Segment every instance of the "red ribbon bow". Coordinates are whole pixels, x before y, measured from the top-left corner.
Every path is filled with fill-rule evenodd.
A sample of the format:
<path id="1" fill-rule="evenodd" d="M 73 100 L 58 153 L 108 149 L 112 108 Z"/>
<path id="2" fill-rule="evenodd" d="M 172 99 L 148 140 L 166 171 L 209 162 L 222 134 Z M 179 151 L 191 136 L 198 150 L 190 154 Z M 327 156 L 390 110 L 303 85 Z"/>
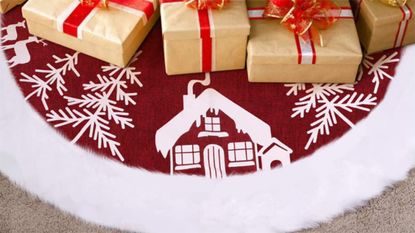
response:
<path id="1" fill-rule="evenodd" d="M 228 0 L 184 0 L 187 6 L 192 8 L 200 10 L 211 9 L 221 9 L 230 1 Z"/>
<path id="2" fill-rule="evenodd" d="M 341 13 L 341 8 L 336 5 L 335 3 L 330 0 L 270 0 L 264 12 L 264 16 L 274 18 L 282 19 L 281 23 L 285 25 L 288 29 L 305 40 L 319 41 L 321 46 L 324 46 L 323 38 L 320 33 L 320 30 L 325 30 L 334 24 L 338 19 Z"/>

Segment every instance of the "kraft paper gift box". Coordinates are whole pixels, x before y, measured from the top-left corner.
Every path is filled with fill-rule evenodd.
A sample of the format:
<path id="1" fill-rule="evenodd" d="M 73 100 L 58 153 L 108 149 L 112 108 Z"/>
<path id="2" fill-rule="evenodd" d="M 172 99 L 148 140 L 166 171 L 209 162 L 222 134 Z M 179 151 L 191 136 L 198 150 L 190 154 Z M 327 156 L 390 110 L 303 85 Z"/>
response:
<path id="1" fill-rule="evenodd" d="M 0 13 L 5 13 L 7 12 L 16 6 L 21 4 L 25 2 L 27 0 L 0 0 Z"/>
<path id="2" fill-rule="evenodd" d="M 361 42 L 363 46 L 368 53 L 372 53 L 403 46 L 408 44 L 415 43 L 415 20 L 413 16 L 413 9 L 415 9 L 415 0 L 409 0 L 406 5 L 399 7 L 395 7 L 387 5 L 377 0 L 357 0 L 358 9 L 357 20 L 357 26 Z"/>
<path id="3" fill-rule="evenodd" d="M 93 6 L 88 6 L 80 4 L 79 0 L 30 0 L 23 6 L 23 15 L 27 22 L 28 26 L 29 32 L 40 37 L 91 56 L 110 63 L 120 66 L 126 66 L 158 18 L 157 4 L 156 0 L 142 0 L 138 1 L 122 0 L 109 0 L 108 8 L 99 7 L 96 2 Z"/>
<path id="4" fill-rule="evenodd" d="M 184 1 L 170 1 L 162 3 L 160 8 L 164 46 L 164 54 L 166 73 L 170 75 L 193 73 L 216 71 L 232 70 L 245 68 L 247 38 L 250 31 L 250 27 L 245 0 L 232 0 L 221 9 L 211 10 L 198 10 L 187 7 Z"/>
<path id="5" fill-rule="evenodd" d="M 324 47 L 317 43 L 310 42 L 306 42 L 282 25 L 279 19 L 269 19 L 263 17 L 264 7 L 264 1 L 251 1 L 249 11 L 252 29 L 248 45 L 248 55 L 247 62 L 248 78 L 250 82 L 276 82 L 295 83 L 299 82 L 308 83 L 354 83 L 362 58 L 362 52 L 353 17 L 349 3 L 346 1 L 341 1 L 335 2 L 342 8 L 340 17 L 336 23 L 326 30 L 320 31 L 325 43 Z"/>

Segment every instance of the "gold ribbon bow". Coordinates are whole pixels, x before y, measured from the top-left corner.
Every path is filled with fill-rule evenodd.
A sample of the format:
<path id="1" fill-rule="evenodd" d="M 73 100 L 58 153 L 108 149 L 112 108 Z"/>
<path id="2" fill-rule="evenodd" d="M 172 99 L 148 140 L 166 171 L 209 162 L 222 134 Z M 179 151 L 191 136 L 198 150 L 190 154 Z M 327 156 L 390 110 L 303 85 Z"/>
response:
<path id="1" fill-rule="evenodd" d="M 338 19 L 342 10 L 331 0 L 270 0 L 264 12 L 264 16 L 274 18 L 281 19 L 281 23 L 289 30 L 293 32 L 305 41 L 310 40 L 317 42 L 318 41 L 323 48 L 325 46 L 323 38 L 319 30 L 325 30 L 331 27 Z"/>
<path id="2" fill-rule="evenodd" d="M 99 3 L 100 7 L 107 8 L 108 6 L 108 0 L 79 0 L 82 5 L 91 6 L 98 2 L 101 2 Z"/>
<path id="3" fill-rule="evenodd" d="M 404 6 L 407 2 L 407 0 L 378 0 L 381 2 L 387 5 L 395 7 L 399 7 Z"/>
<path id="4" fill-rule="evenodd" d="M 185 3 L 188 7 L 200 10 L 209 9 L 221 9 L 230 1 L 228 0 L 184 0 Z"/>

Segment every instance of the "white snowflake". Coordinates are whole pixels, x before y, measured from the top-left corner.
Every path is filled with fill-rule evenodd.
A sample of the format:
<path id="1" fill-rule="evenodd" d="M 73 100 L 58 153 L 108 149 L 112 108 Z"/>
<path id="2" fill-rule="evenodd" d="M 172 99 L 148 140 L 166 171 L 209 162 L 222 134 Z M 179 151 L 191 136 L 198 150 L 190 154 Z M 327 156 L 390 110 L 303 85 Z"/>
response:
<path id="1" fill-rule="evenodd" d="M 90 82 L 83 85 L 83 90 L 89 92 L 78 97 L 64 96 L 68 103 L 66 108 L 51 112 L 47 114 L 47 121 L 55 124 L 55 127 L 71 126 L 75 128 L 80 127 L 79 131 L 72 141 L 72 143 L 76 143 L 80 138 L 88 132 L 88 137 L 96 141 L 99 149 L 104 148 L 108 148 L 113 156 L 117 156 L 122 162 L 125 159 L 119 150 L 120 142 L 117 141 L 117 136 L 111 133 L 110 123 L 113 122 L 118 125 L 123 129 L 130 128 L 134 128 L 133 120 L 129 117 L 129 113 L 123 108 L 117 106 L 120 102 L 127 106 L 130 104 L 135 105 L 134 96 L 138 96 L 136 92 L 127 92 L 128 84 L 135 85 L 139 87 L 143 86 L 138 77 L 141 73 L 136 70 L 131 64 L 137 61 L 141 51 L 134 56 L 129 65 L 125 68 L 121 68 L 114 65 L 101 66 L 101 71 L 109 76 L 97 74 L 98 82 Z M 78 111 L 69 107 L 76 107 L 82 109 L 82 111 Z"/>
<path id="2" fill-rule="evenodd" d="M 66 54 L 64 58 L 61 58 L 55 55 L 52 56 L 55 60 L 55 67 L 49 63 L 47 65 L 48 69 L 36 69 L 35 72 L 43 75 L 41 79 L 38 75 L 34 75 L 30 76 L 24 73 L 21 73 L 22 77 L 19 81 L 25 83 L 31 84 L 31 86 L 34 90 L 26 96 L 26 101 L 34 96 L 40 99 L 45 110 L 49 110 L 49 105 L 48 107 L 47 101 L 49 98 L 48 92 L 51 92 L 55 90 L 62 96 L 68 91 L 65 85 L 65 77 L 68 72 L 73 72 L 77 77 L 81 77 L 75 66 L 78 64 L 78 58 L 79 52 L 77 52 L 72 55 Z M 60 68 L 56 68 L 59 64 Z"/>
<path id="3" fill-rule="evenodd" d="M 299 91 L 305 91 L 306 95 L 300 98 L 298 102 L 295 103 L 296 107 L 293 108 L 293 113 L 291 117 L 293 118 L 299 115 L 302 119 L 307 113 L 309 113 L 311 109 L 315 108 L 320 100 L 327 100 L 327 98 L 335 95 L 344 93 L 345 91 L 349 91 L 354 90 L 353 85 L 349 84 L 311 84 L 312 88 L 306 89 L 306 84 L 288 84 L 284 86 L 290 87 L 290 89 L 287 93 L 288 96 L 293 95 L 298 95 Z"/>
<path id="4" fill-rule="evenodd" d="M 390 68 L 388 67 L 394 63 L 397 63 L 401 60 L 398 58 L 398 52 L 395 51 L 395 52 L 388 56 L 387 55 L 383 55 L 380 59 L 375 62 L 374 63 L 375 58 L 373 56 L 367 55 L 365 57 L 362 63 L 362 65 L 363 66 L 367 69 L 368 69 L 368 74 L 372 76 L 372 82 L 375 86 L 374 85 L 373 93 L 375 94 L 378 92 L 381 81 L 387 78 L 392 80 L 393 76 L 386 71 Z M 359 72 L 358 80 L 361 80 L 364 74 L 364 72 L 363 67 L 361 67 L 360 71 Z"/>
<path id="5" fill-rule="evenodd" d="M 345 113 L 352 112 L 355 110 L 370 111 L 369 106 L 373 106 L 377 104 L 376 101 L 378 99 L 371 94 L 367 95 L 354 92 L 354 86 L 350 84 L 288 84 L 284 86 L 291 88 L 287 92 L 288 96 L 292 95 L 297 96 L 302 90 L 306 94 L 296 102 L 293 111 L 292 118 L 298 117 L 303 118 L 313 109 L 315 110 L 315 121 L 311 123 L 311 127 L 307 132 L 309 139 L 305 146 L 306 151 L 312 144 L 316 143 L 320 135 L 330 135 L 330 130 L 333 126 L 337 125 L 340 119 L 351 127 L 355 126 L 347 117 Z M 344 97 L 340 95 L 347 93 Z"/>

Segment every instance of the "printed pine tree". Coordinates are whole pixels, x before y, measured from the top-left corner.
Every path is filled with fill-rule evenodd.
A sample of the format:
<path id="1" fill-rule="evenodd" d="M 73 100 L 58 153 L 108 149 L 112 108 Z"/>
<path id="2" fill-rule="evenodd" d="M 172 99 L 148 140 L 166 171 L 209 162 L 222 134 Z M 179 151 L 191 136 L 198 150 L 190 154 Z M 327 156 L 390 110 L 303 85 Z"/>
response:
<path id="1" fill-rule="evenodd" d="M 375 62 L 374 63 L 375 58 L 372 56 L 368 55 L 363 59 L 362 66 L 359 72 L 358 80 L 361 80 L 365 72 L 364 68 L 368 70 L 367 72 L 370 76 L 374 76 L 372 78 L 372 82 L 375 86 L 374 85 L 373 93 L 375 94 L 378 92 L 381 81 L 387 78 L 392 80 L 393 76 L 387 72 L 390 67 L 393 63 L 397 63 L 401 60 L 398 57 L 398 52 L 394 51 L 393 53 L 388 56 L 387 55 L 383 55 L 380 59 Z"/>
<path id="2" fill-rule="evenodd" d="M 111 133 L 111 121 L 122 128 L 120 129 L 134 128 L 133 120 L 129 117 L 129 113 L 123 108 L 118 105 L 123 104 L 126 106 L 130 104 L 135 105 L 136 103 L 133 97 L 137 96 L 138 92 L 128 92 L 129 84 L 140 87 L 144 86 L 138 77 L 141 73 L 137 71 L 135 67 L 130 65 L 137 61 L 141 51 L 134 56 L 130 63 L 126 68 L 122 68 L 112 65 L 101 66 L 101 71 L 109 76 L 97 74 L 98 82 L 90 82 L 83 85 L 83 89 L 86 93 L 81 95 L 80 97 L 64 96 L 67 101 L 67 107 L 63 109 L 53 110 L 46 115 L 47 121 L 53 123 L 56 128 L 60 127 L 69 126 L 80 129 L 76 136 L 73 138 L 72 143 L 78 142 L 81 137 L 87 136 L 97 142 L 97 147 L 100 149 L 104 148 L 109 150 L 113 156 L 117 156 L 120 161 L 124 161 L 124 158 L 119 149 L 121 144 L 117 139 L 117 135 Z"/>
<path id="3" fill-rule="evenodd" d="M 293 112 L 291 116 L 293 118 L 297 117 L 304 118 L 313 108 L 315 111 L 315 121 L 311 123 L 310 128 L 307 132 L 309 138 L 305 146 L 306 151 L 310 146 L 318 141 L 319 136 L 326 135 L 330 135 L 331 128 L 338 124 L 340 119 L 352 128 L 355 125 L 348 119 L 347 114 L 357 110 L 369 112 L 371 110 L 370 106 L 375 106 L 377 98 L 372 95 L 359 94 L 354 91 L 354 85 L 348 84 L 287 84 L 286 87 L 290 87 L 287 93 L 288 96 L 292 95 L 296 96 L 301 94 L 299 93 L 303 91 L 305 95 L 299 98 L 292 110 Z"/>
<path id="4" fill-rule="evenodd" d="M 66 54 L 64 58 L 61 58 L 55 55 L 52 56 L 55 60 L 55 67 L 49 63 L 47 65 L 48 69 L 36 69 L 35 72 L 39 74 L 43 74 L 42 78 L 36 75 L 29 76 L 25 73 L 21 73 L 22 77 L 19 81 L 25 83 L 30 84 L 34 90 L 24 98 L 27 100 L 35 96 L 40 99 L 45 110 L 50 110 L 47 102 L 49 98 L 48 92 L 49 93 L 55 90 L 62 96 L 68 91 L 64 84 L 66 84 L 65 79 L 68 72 L 71 72 L 77 76 L 75 77 L 81 77 L 75 66 L 78 64 L 78 58 L 79 52 L 77 52 L 72 55 Z M 57 69 L 56 67 L 60 65 Z"/>

